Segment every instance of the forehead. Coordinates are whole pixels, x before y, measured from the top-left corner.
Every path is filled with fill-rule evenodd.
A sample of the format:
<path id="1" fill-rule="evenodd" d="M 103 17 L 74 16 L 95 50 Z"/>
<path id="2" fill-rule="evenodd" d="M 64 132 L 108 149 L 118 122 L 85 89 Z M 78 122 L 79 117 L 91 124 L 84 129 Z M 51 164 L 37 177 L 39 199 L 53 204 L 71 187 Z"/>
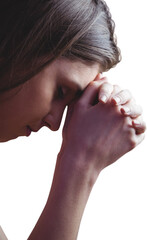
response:
<path id="1" fill-rule="evenodd" d="M 74 87 L 76 87 L 81 90 L 84 90 L 87 85 L 92 81 L 93 81 L 99 72 L 99 64 L 97 63 L 89 65 L 86 64 L 81 61 L 73 61 L 63 58 L 56 60 L 56 63 L 55 63 L 58 70 L 58 78 L 61 83 L 66 81 L 68 83 Z"/>

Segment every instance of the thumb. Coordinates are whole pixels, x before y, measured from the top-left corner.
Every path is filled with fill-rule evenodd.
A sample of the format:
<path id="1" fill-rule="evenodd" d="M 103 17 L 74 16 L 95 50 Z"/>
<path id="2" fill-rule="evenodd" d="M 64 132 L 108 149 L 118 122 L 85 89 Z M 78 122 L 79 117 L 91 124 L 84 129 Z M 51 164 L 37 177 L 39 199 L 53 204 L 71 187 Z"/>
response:
<path id="1" fill-rule="evenodd" d="M 108 81 L 107 77 L 103 77 L 102 73 L 99 73 L 94 80 L 95 81 L 99 82 L 100 85 Z"/>
<path id="2" fill-rule="evenodd" d="M 100 88 L 100 87 L 103 83 L 107 82 L 107 78 L 105 77 L 104 77 L 100 79 L 100 77 L 98 76 L 94 79 L 95 80 L 89 83 L 89 84 L 83 93 L 81 99 L 80 97 L 80 102 L 85 105 L 96 105 L 94 104 L 98 103 L 98 96 Z"/>

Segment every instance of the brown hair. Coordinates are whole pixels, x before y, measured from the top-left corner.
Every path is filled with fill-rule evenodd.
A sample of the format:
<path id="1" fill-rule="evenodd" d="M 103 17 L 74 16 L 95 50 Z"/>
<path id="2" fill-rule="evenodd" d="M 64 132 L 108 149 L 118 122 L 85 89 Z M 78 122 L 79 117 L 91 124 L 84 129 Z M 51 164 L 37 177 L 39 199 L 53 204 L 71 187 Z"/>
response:
<path id="1" fill-rule="evenodd" d="M 4 0 L 0 2 L 0 92 L 19 85 L 30 79 L 33 76 L 43 69 L 48 64 L 56 58 L 60 56 L 64 56 L 72 60 L 78 59 L 90 63 L 97 62 L 101 65 L 102 71 L 106 71 L 116 65 L 120 60 L 120 52 L 116 44 L 114 33 L 115 24 L 111 17 L 109 9 L 105 2 L 101 0 L 20 0 Z"/>

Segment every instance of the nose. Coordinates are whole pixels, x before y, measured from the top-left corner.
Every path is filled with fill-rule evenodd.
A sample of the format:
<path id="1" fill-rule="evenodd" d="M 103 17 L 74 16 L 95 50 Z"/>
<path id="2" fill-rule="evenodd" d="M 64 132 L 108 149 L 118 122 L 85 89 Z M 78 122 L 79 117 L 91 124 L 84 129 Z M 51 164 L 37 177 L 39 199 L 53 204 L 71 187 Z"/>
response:
<path id="1" fill-rule="evenodd" d="M 43 120 L 43 121 L 45 125 L 45 126 L 49 127 L 52 131 L 57 131 L 59 129 L 61 122 L 64 111 L 66 107 L 66 105 L 60 102 L 55 102 L 57 103 L 53 103 L 51 108 L 49 112 L 45 117 Z"/>

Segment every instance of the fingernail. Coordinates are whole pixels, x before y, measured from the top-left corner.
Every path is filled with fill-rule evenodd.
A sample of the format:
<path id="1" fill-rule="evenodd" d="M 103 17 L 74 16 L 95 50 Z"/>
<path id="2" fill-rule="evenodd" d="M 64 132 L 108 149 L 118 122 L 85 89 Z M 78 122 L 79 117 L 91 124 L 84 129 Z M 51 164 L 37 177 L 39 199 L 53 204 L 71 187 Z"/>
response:
<path id="1" fill-rule="evenodd" d="M 122 108 L 124 112 L 124 113 L 129 114 L 130 112 L 130 108 L 126 106 Z"/>
<path id="2" fill-rule="evenodd" d="M 103 73 L 101 71 L 100 76 L 101 79 L 103 77 Z"/>
<path id="3" fill-rule="evenodd" d="M 98 73 L 98 74 L 94 80 L 95 81 L 99 80 L 103 77 L 102 73 Z"/>
<path id="4" fill-rule="evenodd" d="M 118 96 L 117 96 L 113 97 L 113 98 L 116 103 L 117 104 L 118 104 L 122 101 L 121 100 Z"/>
<path id="5" fill-rule="evenodd" d="M 100 100 L 104 103 L 106 103 L 107 99 L 107 96 L 106 95 L 102 95 L 100 98 Z"/>

